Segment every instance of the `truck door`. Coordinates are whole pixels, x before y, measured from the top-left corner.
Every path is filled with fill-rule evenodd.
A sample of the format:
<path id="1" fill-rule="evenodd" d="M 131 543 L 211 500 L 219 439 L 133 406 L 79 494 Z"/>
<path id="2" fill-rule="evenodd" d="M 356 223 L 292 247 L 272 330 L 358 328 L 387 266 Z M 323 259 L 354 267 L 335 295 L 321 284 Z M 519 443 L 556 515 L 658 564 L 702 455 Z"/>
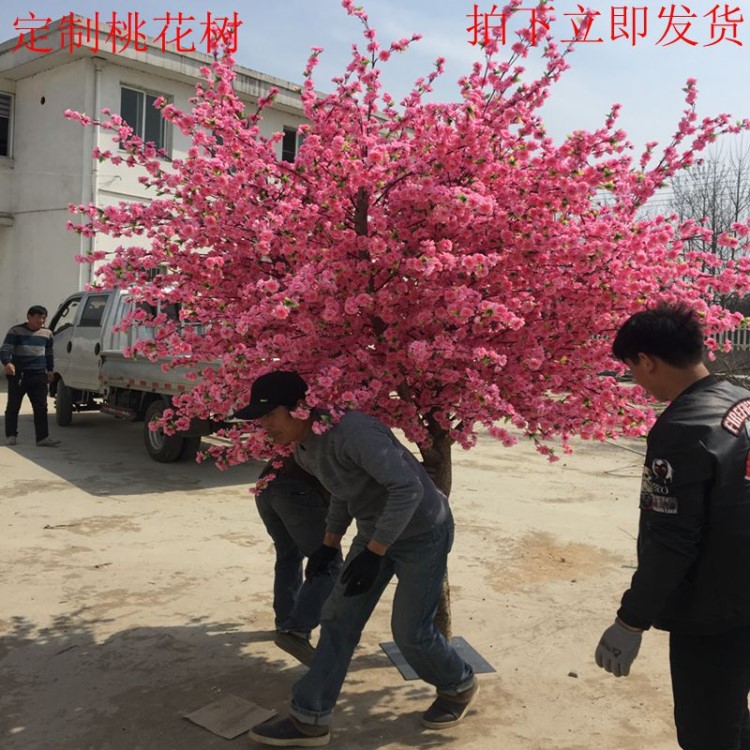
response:
<path id="1" fill-rule="evenodd" d="M 64 381 L 69 387 L 96 392 L 100 389 L 99 380 L 99 358 L 101 347 L 102 322 L 107 304 L 111 296 L 111 292 L 86 294 L 79 305 L 80 309 L 71 340 L 65 345 L 70 357 L 66 375 L 62 375 Z"/>
<path id="2" fill-rule="evenodd" d="M 63 302 L 55 314 L 49 326 L 54 335 L 54 347 L 55 371 L 60 374 L 64 381 L 68 378 L 67 373 L 71 359 L 71 343 L 74 332 L 74 323 L 77 317 L 79 307 L 83 294 L 79 294 L 69 298 Z"/>

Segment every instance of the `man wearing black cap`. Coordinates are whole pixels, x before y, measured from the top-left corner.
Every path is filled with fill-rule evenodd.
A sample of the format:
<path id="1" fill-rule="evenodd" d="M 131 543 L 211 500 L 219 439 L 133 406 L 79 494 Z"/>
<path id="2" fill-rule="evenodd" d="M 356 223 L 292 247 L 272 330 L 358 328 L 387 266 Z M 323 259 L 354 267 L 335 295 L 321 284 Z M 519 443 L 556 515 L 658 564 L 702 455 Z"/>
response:
<path id="1" fill-rule="evenodd" d="M 257 420 L 277 445 L 294 445 L 296 463 L 315 476 L 331 494 L 325 537 L 320 549 L 309 558 L 305 573 L 308 578 L 327 573 L 338 552 L 343 536 L 352 520 L 357 521 L 357 533 L 351 545 L 341 575 L 323 609 L 319 642 L 309 672 L 294 685 L 289 717 L 254 726 L 249 736 L 260 743 L 280 747 L 318 747 L 329 743 L 331 718 L 354 651 L 366 623 L 389 581 L 395 575 L 398 580 L 393 602 L 392 625 L 394 640 L 409 664 L 423 680 L 437 687 L 437 696 L 421 720 L 430 729 L 450 728 L 463 719 L 479 688 L 472 669 L 435 628 L 434 619 L 453 535 L 453 521 L 446 499 L 426 474 L 424 468 L 381 421 L 357 411 L 348 411 L 333 425 L 330 415 L 314 410 L 304 419 L 291 415 L 297 406 L 303 406 L 307 385 L 297 373 L 277 371 L 259 377 L 252 385 L 250 404 L 235 416 Z M 324 429 L 313 429 L 316 422 Z"/>

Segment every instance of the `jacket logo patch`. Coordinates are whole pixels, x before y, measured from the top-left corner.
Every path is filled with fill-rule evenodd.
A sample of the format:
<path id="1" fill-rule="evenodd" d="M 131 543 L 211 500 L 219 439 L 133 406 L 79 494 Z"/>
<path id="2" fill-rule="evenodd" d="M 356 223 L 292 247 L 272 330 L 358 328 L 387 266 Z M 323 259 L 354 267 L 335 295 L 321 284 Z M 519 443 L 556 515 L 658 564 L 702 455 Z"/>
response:
<path id="1" fill-rule="evenodd" d="M 678 514 L 678 505 L 677 498 L 673 496 L 666 496 L 652 495 L 648 504 L 640 506 L 644 509 L 663 514 Z"/>
<path id="2" fill-rule="evenodd" d="M 740 434 L 745 424 L 750 417 L 750 398 L 738 402 L 731 407 L 725 414 L 722 420 L 722 427 L 736 437 Z"/>
<path id="3" fill-rule="evenodd" d="M 651 467 L 652 475 L 652 480 L 655 485 L 663 486 L 665 487 L 671 485 L 673 477 L 673 469 L 671 465 L 666 459 L 657 458 L 653 460 Z"/>
<path id="4" fill-rule="evenodd" d="M 676 497 L 671 494 L 674 472 L 670 463 L 665 459 L 656 458 L 652 461 L 650 466 L 645 464 L 643 472 L 640 501 L 640 509 L 667 514 L 678 514 L 678 502 Z"/>

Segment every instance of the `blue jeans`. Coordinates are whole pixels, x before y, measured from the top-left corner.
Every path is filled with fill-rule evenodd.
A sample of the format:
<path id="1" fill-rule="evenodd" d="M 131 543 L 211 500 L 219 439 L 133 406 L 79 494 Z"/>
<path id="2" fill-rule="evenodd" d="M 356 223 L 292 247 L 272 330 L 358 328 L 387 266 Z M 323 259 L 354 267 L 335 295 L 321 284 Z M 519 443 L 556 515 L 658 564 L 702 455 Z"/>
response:
<path id="1" fill-rule="evenodd" d="M 395 574 L 398 581 L 394 597 L 391 624 L 394 640 L 408 663 L 423 680 L 433 685 L 441 692 L 453 694 L 463 691 L 474 682 L 473 670 L 437 630 L 434 621 L 447 564 L 447 557 L 453 542 L 453 521 L 450 516 L 444 523 L 425 534 L 395 542 L 386 552 L 379 575 L 371 589 L 358 596 L 344 597 L 344 585 L 338 581 L 323 610 L 320 637 L 310 671 L 294 685 L 290 714 L 300 722 L 328 726 L 354 651 L 364 627 L 388 583 Z M 361 551 L 367 541 L 356 536 L 347 557 L 347 562 Z"/>
<path id="2" fill-rule="evenodd" d="M 328 506 L 316 486 L 300 479 L 280 476 L 274 479 L 265 490 L 256 497 L 256 504 L 261 518 L 274 543 L 276 556 L 275 565 L 273 606 L 275 615 L 275 626 L 282 631 L 294 631 L 308 636 L 319 625 L 322 607 L 332 590 L 341 564 L 341 557 L 334 563 L 330 575 L 319 576 L 303 582 L 302 566 L 303 558 L 311 554 L 321 546 L 325 531 Z"/>

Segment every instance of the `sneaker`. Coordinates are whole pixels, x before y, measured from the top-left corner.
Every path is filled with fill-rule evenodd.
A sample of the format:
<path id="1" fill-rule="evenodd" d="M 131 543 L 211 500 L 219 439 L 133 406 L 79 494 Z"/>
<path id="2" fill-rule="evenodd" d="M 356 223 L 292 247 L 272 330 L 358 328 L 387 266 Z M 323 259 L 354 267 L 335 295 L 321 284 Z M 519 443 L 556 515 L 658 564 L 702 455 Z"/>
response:
<path id="1" fill-rule="evenodd" d="M 61 441 L 48 436 L 43 439 L 37 442 L 36 445 L 42 447 L 55 447 L 59 446 Z"/>
<path id="2" fill-rule="evenodd" d="M 425 727 L 433 729 L 440 729 L 452 727 L 459 723 L 464 717 L 469 707 L 477 695 L 479 688 L 479 682 L 475 679 L 473 685 L 460 693 L 452 695 L 438 692 L 437 697 L 429 708 L 423 715 L 421 721 Z"/>
<path id="3" fill-rule="evenodd" d="M 315 649 L 311 644 L 309 639 L 301 635 L 291 632 L 280 632 L 275 633 L 274 644 L 295 658 L 301 663 L 307 666 L 310 665 L 315 654 Z"/>
<path id="4" fill-rule="evenodd" d="M 13 446 L 17 444 L 17 436 L 13 435 L 6 437 L 6 442 L 8 446 Z"/>
<path id="5" fill-rule="evenodd" d="M 249 738 L 261 744 L 278 747 L 319 747 L 327 745 L 330 740 L 330 727 L 301 723 L 292 716 L 282 719 L 270 720 L 255 726 L 248 733 Z"/>

